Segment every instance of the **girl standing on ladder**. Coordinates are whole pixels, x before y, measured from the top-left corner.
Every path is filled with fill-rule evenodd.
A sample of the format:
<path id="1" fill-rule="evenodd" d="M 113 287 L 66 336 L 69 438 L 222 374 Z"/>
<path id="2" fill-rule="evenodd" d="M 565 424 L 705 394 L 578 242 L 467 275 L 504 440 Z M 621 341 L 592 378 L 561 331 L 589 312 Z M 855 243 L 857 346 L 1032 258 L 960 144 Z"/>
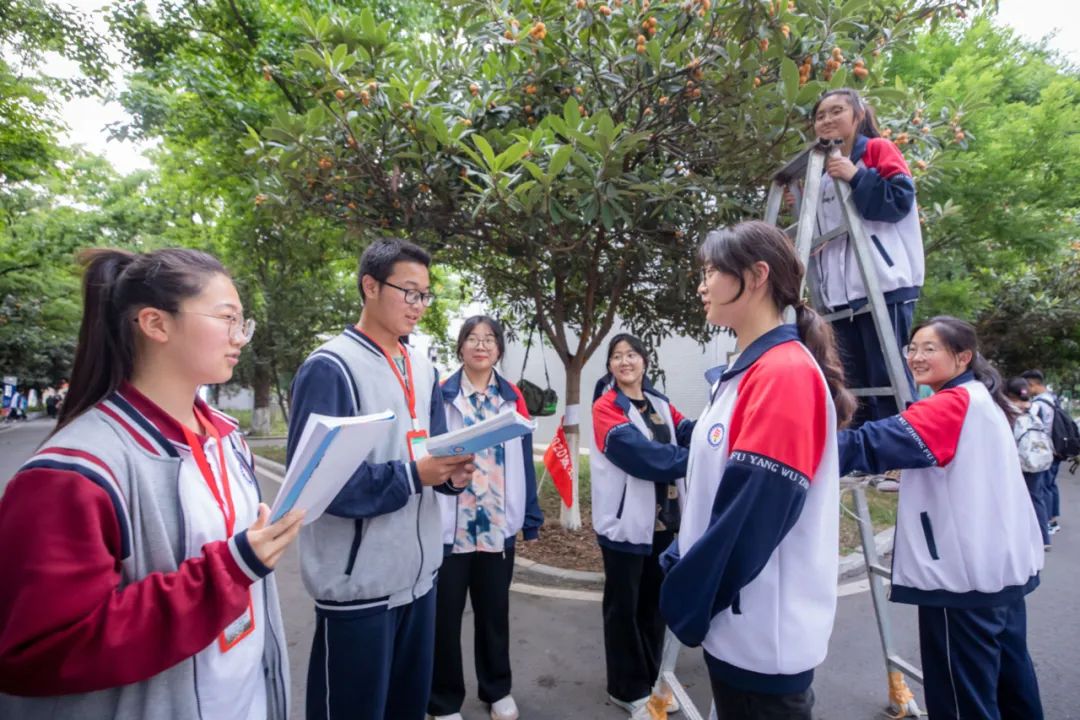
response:
<path id="1" fill-rule="evenodd" d="M 817 216 L 818 230 L 824 235 L 845 223 L 836 181 L 841 180 L 850 185 L 852 198 L 873 247 L 874 266 L 899 348 L 907 342 L 917 301 L 925 277 L 923 245 L 912 175 L 898 147 L 879 133 L 873 109 L 853 89 L 844 88 L 827 91 L 812 109 L 814 131 L 820 140 L 843 141 L 826 161 Z M 815 274 L 823 305 L 831 312 L 861 309 L 869 302 L 850 237 L 845 233 L 824 245 L 810 271 Z M 865 313 L 833 323 L 848 385 L 853 388 L 882 387 L 892 384 L 871 314 Z M 852 424 L 894 415 L 899 410 L 892 396 L 863 397 Z M 916 396 L 914 384 L 907 375 L 912 397 Z"/>

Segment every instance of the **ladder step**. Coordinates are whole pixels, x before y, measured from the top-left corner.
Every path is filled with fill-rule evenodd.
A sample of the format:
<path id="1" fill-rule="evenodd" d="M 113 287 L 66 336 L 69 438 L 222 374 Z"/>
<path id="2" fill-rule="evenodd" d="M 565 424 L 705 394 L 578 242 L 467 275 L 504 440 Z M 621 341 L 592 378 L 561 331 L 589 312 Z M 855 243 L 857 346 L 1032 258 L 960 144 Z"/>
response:
<path id="1" fill-rule="evenodd" d="M 912 679 L 921 684 L 923 683 L 923 675 L 921 670 L 897 655 L 890 655 L 887 659 L 887 664 L 903 673 Z"/>
<path id="2" fill-rule="evenodd" d="M 880 396 L 891 396 L 895 394 L 894 388 L 887 386 L 885 387 L 861 388 L 853 389 L 849 389 L 851 393 L 857 397 Z"/>
<path id="3" fill-rule="evenodd" d="M 834 239 L 848 232 L 846 225 L 841 224 L 841 225 L 829 232 L 819 236 L 813 237 L 811 245 L 811 252 Z"/>
<path id="4" fill-rule="evenodd" d="M 878 564 L 868 564 L 868 571 L 878 576 L 891 581 L 892 574 L 890 570 Z"/>
<path id="5" fill-rule="evenodd" d="M 849 319 L 859 315 L 870 313 L 871 308 L 868 302 L 867 304 L 857 310 L 848 309 L 831 313 L 824 314 L 823 319 L 827 322 L 833 322 L 844 319 Z"/>

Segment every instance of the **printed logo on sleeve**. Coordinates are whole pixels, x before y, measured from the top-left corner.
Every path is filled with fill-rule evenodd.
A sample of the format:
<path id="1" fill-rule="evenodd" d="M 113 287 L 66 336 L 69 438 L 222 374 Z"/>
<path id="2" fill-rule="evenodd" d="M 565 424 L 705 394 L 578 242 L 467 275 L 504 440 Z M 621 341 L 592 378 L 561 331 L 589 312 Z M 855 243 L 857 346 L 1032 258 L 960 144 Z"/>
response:
<path id="1" fill-rule="evenodd" d="M 707 436 L 707 440 L 711 447 L 717 448 L 721 446 L 725 437 L 725 426 L 719 422 L 710 427 Z"/>

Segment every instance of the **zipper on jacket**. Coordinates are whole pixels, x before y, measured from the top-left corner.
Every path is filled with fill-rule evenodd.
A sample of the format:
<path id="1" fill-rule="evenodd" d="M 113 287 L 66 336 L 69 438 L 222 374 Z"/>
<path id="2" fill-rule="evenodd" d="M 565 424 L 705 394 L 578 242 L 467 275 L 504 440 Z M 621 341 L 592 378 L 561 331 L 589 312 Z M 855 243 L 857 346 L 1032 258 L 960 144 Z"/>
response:
<path id="1" fill-rule="evenodd" d="M 424 551 L 421 533 L 421 511 L 423 499 L 423 488 L 422 488 L 417 506 L 416 521 L 416 532 L 418 544 L 420 552 L 420 563 L 416 580 L 412 589 L 412 598 L 414 602 L 417 599 L 416 594 L 416 588 L 422 576 L 424 567 Z"/>
<path id="2" fill-rule="evenodd" d="M 924 511 L 920 513 L 920 517 L 923 531 L 928 550 L 932 559 L 936 561 L 940 559 L 938 554 L 931 523 L 928 513 Z"/>
<path id="3" fill-rule="evenodd" d="M 345 575 L 351 575 L 355 564 L 362 538 L 363 518 L 354 518 L 354 536 L 351 544 L 345 571 Z"/>

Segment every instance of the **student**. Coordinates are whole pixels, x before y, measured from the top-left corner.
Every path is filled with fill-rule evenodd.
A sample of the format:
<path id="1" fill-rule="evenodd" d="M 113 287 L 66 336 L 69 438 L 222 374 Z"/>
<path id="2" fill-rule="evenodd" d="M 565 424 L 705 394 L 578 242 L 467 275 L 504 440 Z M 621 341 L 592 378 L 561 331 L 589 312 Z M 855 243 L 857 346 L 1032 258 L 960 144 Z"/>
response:
<path id="1" fill-rule="evenodd" d="M 1058 404 L 1057 396 L 1049 390 L 1045 383 L 1045 378 L 1041 370 L 1033 369 L 1022 373 L 1022 377 L 1027 380 L 1032 400 L 1032 411 L 1040 420 L 1048 432 L 1052 432 L 1054 417 Z M 1061 464 L 1060 460 L 1055 459 L 1044 479 L 1044 492 L 1049 520 L 1049 534 L 1053 535 L 1060 531 L 1059 517 L 1060 513 L 1060 495 L 1057 479 Z"/>
<path id="2" fill-rule="evenodd" d="M 907 342 L 915 307 L 924 279 L 923 245 L 912 175 L 897 145 L 879 135 L 873 110 L 855 90 L 844 88 L 826 91 L 811 112 L 817 138 L 843 140 L 840 150 L 827 159 L 817 216 L 818 230 L 824 234 L 844 224 L 836 180 L 846 182 L 871 244 L 877 280 L 884 297 L 898 348 Z M 816 274 L 823 303 L 831 311 L 858 310 L 867 304 L 867 296 L 851 239 L 845 234 L 824 245 L 810 271 Z M 883 353 L 870 313 L 865 313 L 833 323 L 848 384 L 854 388 L 887 386 L 890 382 Z M 893 397 L 864 397 L 852 425 L 897 413 Z M 914 383 L 907 375 L 912 397 L 916 397 Z"/>
<path id="3" fill-rule="evenodd" d="M 271 525 L 268 507 L 261 503 L 250 452 L 234 421 L 204 404 L 195 394 L 200 385 L 227 382 L 254 330 L 225 268 L 212 256 L 190 249 L 165 249 L 143 254 L 99 248 L 82 253 L 84 307 L 71 384 L 55 431 L 11 480 L 0 505 L 0 601 L 0 705 L 0 717 L 51 720 L 58 718 L 187 718 L 255 720 L 287 718 L 289 685 L 286 641 L 274 580 L 266 577 L 299 531 L 302 512 L 291 512 Z"/>
<path id="4" fill-rule="evenodd" d="M 690 445 L 688 474 L 678 487 L 683 506 L 680 536 L 660 560 L 667 571 L 661 590 L 660 608 L 671 629 L 686 646 L 703 645 L 718 717 L 728 720 L 767 718 L 811 720 L 813 670 L 824 660 L 835 614 L 838 570 L 839 496 L 836 431 L 849 420 L 856 402 L 843 386 L 843 373 L 828 325 L 799 297 L 803 269 L 786 234 L 766 222 L 749 222 L 709 233 L 699 251 L 704 273 L 698 289 L 709 324 L 733 329 L 741 352 L 733 366 L 710 369 L 711 399 L 697 422 Z M 784 324 L 785 309 L 794 308 L 796 324 Z"/>
<path id="5" fill-rule="evenodd" d="M 294 379 L 287 456 L 291 461 L 309 414 L 345 417 L 392 410 L 396 417 L 385 441 L 359 462 L 357 469 L 321 517 L 303 528 L 300 549 L 303 580 L 316 605 L 316 629 L 308 671 L 306 710 L 309 720 L 326 718 L 418 720 L 424 716 L 431 686 L 435 616 L 435 580 L 442 558 L 440 513 L 432 490 L 455 494 L 470 481 L 473 456 L 438 458 L 425 454 L 425 439 L 446 432 L 445 412 L 437 377 L 425 355 L 413 352 L 399 340 L 409 335 L 435 296 L 430 291 L 428 254 L 407 240 L 387 239 L 373 242 L 362 254 L 357 283 L 364 303 L 359 322 L 317 349 L 305 360 Z"/>
<path id="6" fill-rule="evenodd" d="M 695 426 L 647 381 L 648 353 L 640 339 L 625 333 L 614 336 L 608 346 L 607 373 L 597 386 L 593 406 L 594 443 L 591 452 L 592 519 L 603 557 L 605 578 L 602 606 L 609 701 L 632 714 L 647 703 L 659 671 L 665 626 L 659 610 L 659 594 L 662 575 L 657 557 L 670 546 L 679 528 L 678 498 L 675 484 L 686 472 L 689 440 Z"/>
<path id="7" fill-rule="evenodd" d="M 461 652 L 461 626 L 467 593 L 471 600 L 474 614 L 475 660 L 479 699 L 489 706 L 491 720 L 517 720 L 519 713 L 511 692 L 511 671 L 509 649 L 509 588 L 513 574 L 516 534 L 521 531 L 526 541 L 536 540 L 544 518 L 538 503 L 531 434 L 476 454 L 474 480 L 459 496 L 439 496 L 443 522 L 444 560 L 439 576 L 436 617 L 434 680 L 428 712 L 440 720 L 461 720 L 460 710 L 466 694 Z M 463 366 L 442 384 L 448 430 L 470 426 L 500 413 L 515 411 L 528 418 L 525 402 L 519 390 L 494 369 L 506 349 L 502 325 L 489 316 L 477 315 L 465 320 L 457 337 L 456 354 Z"/>
<path id="8" fill-rule="evenodd" d="M 1005 393 L 1014 411 L 1013 435 L 1016 440 L 1023 474 L 1038 522 L 1045 549 L 1050 550 L 1050 539 L 1045 488 L 1046 477 L 1053 460 L 1052 442 L 1046 429 L 1039 417 L 1032 411 L 1029 392 L 1028 381 L 1021 376 L 1009 380 L 1006 386 Z"/>
<path id="9" fill-rule="evenodd" d="M 976 333 L 970 324 L 949 316 L 938 316 L 917 327 L 906 350 L 907 362 L 917 381 L 929 385 L 935 393 L 895 416 L 840 433 L 841 472 L 878 472 L 885 468 L 904 468 L 897 519 L 890 600 L 918 606 L 920 646 L 927 712 L 931 718 L 1040 720 L 1043 716 L 1036 677 L 1027 647 L 1025 596 L 1037 586 L 1044 555 L 1035 512 L 1028 500 L 1010 426 L 1012 410 L 1003 393 L 1000 377 L 978 351 Z"/>

